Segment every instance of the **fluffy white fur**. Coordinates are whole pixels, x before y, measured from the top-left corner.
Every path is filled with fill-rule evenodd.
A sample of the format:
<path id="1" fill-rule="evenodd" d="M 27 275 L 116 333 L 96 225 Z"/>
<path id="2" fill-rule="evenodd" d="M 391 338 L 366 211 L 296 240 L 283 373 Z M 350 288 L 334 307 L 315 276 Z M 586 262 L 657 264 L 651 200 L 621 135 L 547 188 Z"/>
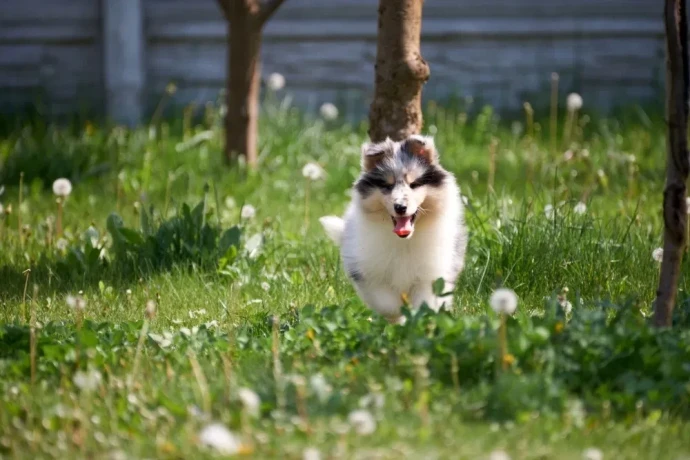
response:
<path id="1" fill-rule="evenodd" d="M 329 237 L 341 247 L 342 260 L 358 294 L 368 306 L 392 322 L 399 322 L 404 319 L 399 311 L 405 294 L 413 309 L 425 303 L 437 312 L 444 304 L 448 309 L 452 301 L 450 296 L 440 298 L 434 295 L 431 284 L 439 278 L 445 279 L 445 291 L 452 290 L 458 275 L 463 268 L 467 239 L 466 229 L 464 225 L 464 209 L 459 190 L 454 177 L 444 170 L 447 175 L 442 187 L 423 187 L 412 190 L 407 186 L 407 193 L 416 193 L 418 201 L 415 205 L 420 211 L 414 227 L 414 233 L 408 238 L 400 238 L 392 231 L 391 214 L 388 203 L 396 193 L 362 196 L 355 187 L 350 204 L 343 218 L 329 216 L 319 219 Z M 401 143 L 394 143 L 395 155 L 400 155 Z M 433 142 L 427 138 L 426 143 L 433 149 Z M 410 168 L 405 168 L 402 173 L 407 175 Z M 367 172 L 364 165 L 363 175 Z"/>

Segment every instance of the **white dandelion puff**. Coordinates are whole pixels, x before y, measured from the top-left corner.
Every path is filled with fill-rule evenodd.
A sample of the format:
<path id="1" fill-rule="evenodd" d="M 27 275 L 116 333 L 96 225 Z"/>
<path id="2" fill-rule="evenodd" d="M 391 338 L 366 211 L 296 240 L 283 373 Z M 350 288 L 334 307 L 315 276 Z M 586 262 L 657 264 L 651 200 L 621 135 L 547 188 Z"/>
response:
<path id="1" fill-rule="evenodd" d="M 76 308 L 77 300 L 76 302 L 76 297 L 71 295 L 68 295 L 66 298 L 66 302 L 69 307 L 72 308 Z"/>
<path id="2" fill-rule="evenodd" d="M 659 247 L 659 248 L 654 249 L 652 253 L 652 257 L 654 261 L 661 263 L 663 259 L 663 248 Z"/>
<path id="3" fill-rule="evenodd" d="M 321 373 L 317 373 L 310 377 L 309 382 L 311 388 L 321 402 L 325 402 L 330 396 L 332 392 L 332 387 Z"/>
<path id="4" fill-rule="evenodd" d="M 93 369 L 88 371 L 78 371 L 74 374 L 73 381 L 74 385 L 81 390 L 86 392 L 90 392 L 96 390 L 102 379 L 101 373 Z"/>
<path id="5" fill-rule="evenodd" d="M 555 215 L 555 209 L 553 205 L 549 204 L 547 204 L 544 209 L 544 212 L 547 219 L 552 220 L 554 219 Z"/>
<path id="6" fill-rule="evenodd" d="M 563 297 L 562 299 L 559 299 L 559 303 L 563 310 L 566 315 L 571 313 L 572 309 L 572 303 Z"/>
<path id="7" fill-rule="evenodd" d="M 62 238 L 61 238 L 56 241 L 56 245 L 57 249 L 61 251 L 65 251 L 67 248 L 69 244 L 69 243 L 66 239 Z"/>
<path id="8" fill-rule="evenodd" d="M 319 450 L 313 447 L 309 447 L 304 450 L 302 456 L 303 460 L 321 460 L 321 455 Z"/>
<path id="9" fill-rule="evenodd" d="M 261 402 L 259 396 L 252 390 L 248 388 L 240 388 L 238 391 L 238 396 L 247 413 L 255 417 L 259 416 Z"/>
<path id="10" fill-rule="evenodd" d="M 577 111 L 581 109 L 583 105 L 583 98 L 579 94 L 575 93 L 570 93 L 567 97 L 567 103 L 566 101 L 568 111 L 573 112 Z"/>
<path id="11" fill-rule="evenodd" d="M 510 315 L 514 314 L 517 308 L 518 298 L 516 294 L 513 290 L 505 288 L 500 288 L 493 292 L 490 298 L 490 303 L 491 307 L 496 313 Z"/>
<path id="12" fill-rule="evenodd" d="M 322 117 L 326 120 L 334 120 L 338 117 L 339 113 L 338 108 L 333 104 L 328 102 L 321 105 L 320 109 L 320 113 Z"/>
<path id="13" fill-rule="evenodd" d="M 242 207 L 241 214 L 241 218 L 244 219 L 250 219 L 254 218 L 256 214 L 256 210 L 255 207 L 250 204 L 246 204 Z"/>
<path id="14" fill-rule="evenodd" d="M 587 207 L 585 203 L 583 202 L 579 202 L 574 206 L 573 210 L 576 214 L 581 215 L 585 214 L 587 209 Z"/>
<path id="15" fill-rule="evenodd" d="M 71 194 L 72 190 L 72 183 L 68 179 L 64 178 L 59 178 L 54 181 L 53 186 L 53 191 L 56 196 L 61 197 L 66 197 Z"/>
<path id="16" fill-rule="evenodd" d="M 218 423 L 214 423 L 203 428 L 199 434 L 199 439 L 200 443 L 215 450 L 224 455 L 232 455 L 238 453 L 241 448 L 241 443 L 235 435 L 223 425 Z"/>
<path id="17" fill-rule="evenodd" d="M 85 310 L 86 306 L 86 300 L 79 296 L 68 295 L 66 298 L 66 302 L 69 307 L 75 309 L 73 310 L 81 311 Z"/>
<path id="18" fill-rule="evenodd" d="M 322 167 L 318 163 L 310 162 L 305 165 L 302 169 L 302 175 L 306 178 L 313 181 L 319 180 L 323 178 L 325 174 L 325 172 Z"/>
<path id="19" fill-rule="evenodd" d="M 508 453 L 502 450 L 498 450 L 491 452 L 489 455 L 489 460 L 511 460 L 511 458 L 508 454 Z"/>
<path id="20" fill-rule="evenodd" d="M 376 429 L 376 422 L 373 416 L 369 411 L 360 409 L 361 410 L 356 410 L 350 413 L 348 417 L 348 421 L 358 435 L 368 435 L 373 433 Z"/>
<path id="21" fill-rule="evenodd" d="M 273 91 L 277 91 L 283 89 L 286 83 L 285 78 L 282 74 L 278 73 L 272 73 L 268 76 L 267 83 L 267 87 Z"/>
<path id="22" fill-rule="evenodd" d="M 603 460 L 603 453 L 600 449 L 592 447 L 591 448 L 585 449 L 583 453 L 583 459 L 586 460 Z"/>
<path id="23" fill-rule="evenodd" d="M 264 282 L 261 283 L 261 288 L 265 291 L 269 291 L 270 289 L 270 285 L 269 283 L 264 281 Z"/>

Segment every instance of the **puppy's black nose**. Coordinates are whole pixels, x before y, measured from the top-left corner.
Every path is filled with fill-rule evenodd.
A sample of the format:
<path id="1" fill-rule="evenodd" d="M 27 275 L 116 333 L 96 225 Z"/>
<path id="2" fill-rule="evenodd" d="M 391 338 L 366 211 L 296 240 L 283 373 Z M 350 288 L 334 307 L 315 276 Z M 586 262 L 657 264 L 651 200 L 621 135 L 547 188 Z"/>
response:
<path id="1" fill-rule="evenodd" d="M 394 209 L 397 214 L 403 215 L 406 213 L 407 207 L 404 205 L 398 204 L 394 204 Z"/>

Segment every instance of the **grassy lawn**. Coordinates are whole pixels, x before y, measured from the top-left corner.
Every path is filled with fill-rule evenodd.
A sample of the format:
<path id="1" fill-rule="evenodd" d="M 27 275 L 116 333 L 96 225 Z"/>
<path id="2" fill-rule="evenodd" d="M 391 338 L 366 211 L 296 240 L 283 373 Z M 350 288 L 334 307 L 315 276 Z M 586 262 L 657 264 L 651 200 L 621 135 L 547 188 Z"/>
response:
<path id="1" fill-rule="evenodd" d="M 306 119 L 293 109 L 268 103 L 261 122 L 261 172 L 225 168 L 220 156 L 222 134 L 215 109 L 193 124 L 187 118 L 134 130 L 95 127 L 88 123 L 59 128 L 38 122 L 3 127 L 0 143 L 0 200 L 5 210 L 0 222 L 0 458 L 209 458 L 231 454 L 257 458 L 318 458 L 370 458 L 496 458 L 501 450 L 514 459 L 598 458 L 589 448 L 599 449 L 605 458 L 690 459 L 690 313 L 688 276 L 683 276 L 673 330 L 655 331 L 648 326 L 659 270 L 651 252 L 661 244 L 661 202 L 665 161 L 663 118 L 633 109 L 614 119 L 580 118 L 554 142 L 546 124 L 500 121 L 488 109 L 472 114 L 429 106 L 425 130 L 435 136 L 444 166 L 456 174 L 466 200 L 470 239 L 466 268 L 458 281 L 454 311 L 436 315 L 425 309 L 411 313 L 405 326 L 392 326 L 362 306 L 341 269 L 338 252 L 320 229 L 318 216 L 343 212 L 359 163 L 360 144 L 366 139 L 366 126 Z M 508 320 L 508 370 L 502 372 L 498 355 L 498 318 L 488 306 L 489 295 L 498 287 L 511 287 L 519 297 L 518 312 Z M 50 187 L 57 177 L 70 177 L 74 186 L 62 209 L 63 235 L 58 235 L 58 205 Z M 224 452 L 207 444 L 214 423 L 233 432 Z M 302 176 L 302 167 L 310 161 L 320 163 L 328 175 L 313 183 Z"/>

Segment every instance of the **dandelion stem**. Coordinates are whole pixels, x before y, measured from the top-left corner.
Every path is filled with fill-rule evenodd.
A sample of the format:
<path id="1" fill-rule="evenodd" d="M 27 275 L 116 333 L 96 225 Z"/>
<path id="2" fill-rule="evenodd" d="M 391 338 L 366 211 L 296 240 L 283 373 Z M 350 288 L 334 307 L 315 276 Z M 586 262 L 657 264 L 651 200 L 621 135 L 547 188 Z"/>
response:
<path id="1" fill-rule="evenodd" d="M 188 358 L 198 385 L 202 401 L 202 403 L 205 414 L 211 414 L 211 400 L 207 380 L 199 363 L 194 352 L 190 350 L 188 353 Z"/>
<path id="2" fill-rule="evenodd" d="M 130 374 L 128 379 L 127 386 L 131 388 L 131 386 L 135 379 L 138 372 L 139 363 L 142 350 L 145 338 L 148 331 L 149 325 L 149 320 L 145 319 L 141 330 L 136 349 L 132 368 L 132 372 Z"/>
<path id="3" fill-rule="evenodd" d="M 451 375 L 454 389 L 458 391 L 460 390 L 459 377 L 459 365 L 457 355 L 454 351 L 451 355 Z"/>
<path id="4" fill-rule="evenodd" d="M 31 269 L 29 268 L 30 269 L 26 269 L 23 273 L 25 276 L 25 284 L 23 292 L 22 307 L 21 314 L 22 318 L 22 321 L 26 321 L 26 298 L 29 280 Z"/>
<path id="5" fill-rule="evenodd" d="M 59 198 L 55 201 L 57 201 L 57 207 L 56 230 L 56 234 L 57 238 L 61 238 L 63 233 L 62 217 L 63 211 L 63 203 L 62 198 Z"/>
<path id="6" fill-rule="evenodd" d="M 280 411 L 284 411 L 286 403 L 285 399 L 284 384 L 282 372 L 282 364 L 280 360 L 280 353 L 279 320 L 279 316 L 274 316 L 273 319 L 272 344 L 273 366 L 273 371 L 276 388 L 276 392 L 277 406 Z"/>
<path id="7" fill-rule="evenodd" d="M 309 216 L 310 194 L 310 188 L 311 182 L 308 178 L 306 182 L 305 193 L 305 230 L 307 230 L 309 226 Z"/>
<path id="8" fill-rule="evenodd" d="M 499 335 L 499 349 L 501 368 L 503 371 L 507 371 L 507 342 L 506 319 L 506 315 L 502 313 L 500 314 Z"/>
<path id="9" fill-rule="evenodd" d="M 306 386 L 304 382 L 300 380 L 301 381 L 295 383 L 296 398 L 297 410 L 300 418 L 306 431 L 310 432 L 308 417 L 307 405 Z"/>
<path id="10" fill-rule="evenodd" d="M 550 115 L 550 124 L 551 150 L 554 155 L 556 153 L 557 145 L 557 138 L 558 94 L 559 75 L 555 72 L 551 74 L 551 92 Z"/>
<path id="11" fill-rule="evenodd" d="M 566 123 L 564 129 L 564 139 L 563 141 L 565 149 L 569 148 L 571 143 L 573 130 L 577 116 L 577 110 L 568 110 L 567 113 Z"/>
<path id="12" fill-rule="evenodd" d="M 36 379 L 36 351 L 37 346 L 36 323 L 35 300 L 38 294 L 38 286 L 34 284 L 33 289 L 33 296 L 31 300 L 30 317 L 30 351 L 31 373 L 31 385 L 34 386 Z"/>
<path id="13" fill-rule="evenodd" d="M 498 141 L 496 138 L 492 138 L 489 145 L 489 161 L 488 182 L 487 186 L 489 191 L 493 193 L 494 189 L 497 151 Z"/>
<path id="14" fill-rule="evenodd" d="M 18 234 L 20 238 L 20 242 L 23 247 L 24 240 L 22 230 L 22 215 L 21 217 L 22 211 L 23 193 L 23 189 L 24 171 L 20 172 L 18 204 L 17 215 Z"/>

